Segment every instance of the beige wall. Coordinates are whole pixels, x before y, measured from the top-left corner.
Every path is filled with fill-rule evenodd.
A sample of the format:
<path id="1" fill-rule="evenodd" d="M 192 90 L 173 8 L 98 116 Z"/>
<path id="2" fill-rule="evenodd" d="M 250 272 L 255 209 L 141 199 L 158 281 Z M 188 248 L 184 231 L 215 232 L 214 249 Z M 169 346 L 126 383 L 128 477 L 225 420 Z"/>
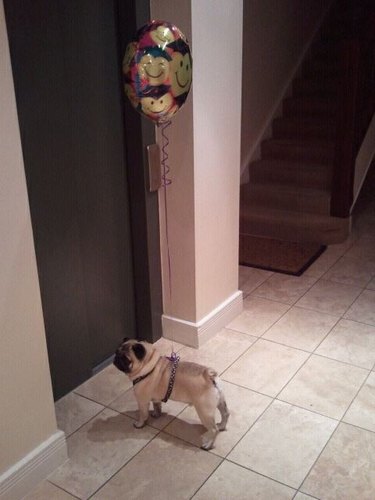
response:
<path id="1" fill-rule="evenodd" d="M 171 184 L 167 189 L 168 234 L 171 263 L 171 295 L 169 288 L 169 273 L 167 256 L 165 218 L 164 214 L 165 192 L 161 191 L 159 195 L 163 279 L 164 313 L 187 320 L 193 320 L 196 316 L 195 269 L 195 235 L 194 212 L 194 158 L 193 129 L 193 88 L 190 93 L 183 107 L 175 116 L 172 121 L 172 125 L 166 130 L 170 143 L 168 147 Z M 151 0 L 151 13 L 153 18 L 169 21 L 178 26 L 189 40 L 191 50 L 191 0 L 181 0 L 177 2 L 170 0 Z M 161 138 L 158 130 L 158 140 L 161 145 Z M 193 53 L 193 65 L 195 64 Z"/>
<path id="2" fill-rule="evenodd" d="M 325 0 L 244 0 L 243 64 L 242 122 L 241 171 L 246 167 L 256 151 L 256 147 L 278 105 L 280 98 L 284 93 L 300 59 L 308 45 L 328 6 L 332 2 Z"/>
<path id="3" fill-rule="evenodd" d="M 184 0 L 176 2 L 171 0 L 151 0 L 152 18 L 168 20 L 178 26 L 189 38 L 193 57 L 193 86 L 186 103 L 173 119 L 168 132 L 170 141 L 169 156 L 172 183 L 167 189 L 169 247 L 171 259 L 171 291 L 169 285 L 164 210 L 164 193 L 160 192 L 161 237 L 163 264 L 164 313 L 172 317 L 191 322 L 199 322 L 238 290 L 238 222 L 240 155 L 241 74 L 242 52 L 242 0 Z"/>
<path id="4" fill-rule="evenodd" d="M 56 423 L 52 395 L 41 305 L 28 202 L 18 124 L 3 6 L 0 0 L 0 200 L 0 383 L 0 475 L 56 432 Z"/>
<path id="5" fill-rule="evenodd" d="M 194 89 L 193 100 L 194 146 L 195 222 L 197 313 L 198 321 L 238 289 L 239 182 L 240 166 L 242 44 L 242 0 L 192 0 L 192 35 L 194 59 Z"/>

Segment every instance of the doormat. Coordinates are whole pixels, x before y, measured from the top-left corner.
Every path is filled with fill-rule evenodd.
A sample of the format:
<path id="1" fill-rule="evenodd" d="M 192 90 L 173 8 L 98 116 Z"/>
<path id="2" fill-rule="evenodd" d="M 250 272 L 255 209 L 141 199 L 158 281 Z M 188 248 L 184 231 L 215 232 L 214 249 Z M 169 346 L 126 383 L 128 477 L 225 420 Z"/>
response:
<path id="1" fill-rule="evenodd" d="M 239 261 L 240 265 L 248 266 L 257 268 L 296 276 L 300 276 L 325 250 L 327 246 L 313 243 L 304 243 L 285 241 L 274 239 L 258 237 L 244 234 L 240 234 L 239 251 Z"/>

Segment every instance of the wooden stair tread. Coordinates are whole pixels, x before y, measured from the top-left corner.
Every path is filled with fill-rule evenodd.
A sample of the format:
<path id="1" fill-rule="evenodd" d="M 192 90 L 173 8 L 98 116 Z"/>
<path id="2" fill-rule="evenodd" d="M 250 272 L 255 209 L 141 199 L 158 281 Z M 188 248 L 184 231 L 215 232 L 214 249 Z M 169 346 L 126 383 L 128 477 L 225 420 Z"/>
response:
<path id="1" fill-rule="evenodd" d="M 330 175 L 332 172 L 332 165 L 323 163 L 313 162 L 303 162 L 293 161 L 274 159 L 260 159 L 256 160 L 250 164 L 250 175 L 255 169 L 259 169 L 260 171 L 264 171 L 268 170 L 277 172 L 284 171 L 289 171 L 294 174 L 303 173 L 303 172 L 310 173 L 318 173 L 320 176 L 325 174 Z"/>
<path id="2" fill-rule="evenodd" d="M 298 116 L 287 116 L 274 119 L 272 126 L 273 134 L 273 138 L 278 139 L 294 139 L 301 140 L 303 137 L 305 140 L 314 139 L 332 140 L 335 138 L 336 130 L 335 121 L 329 117 L 309 116 L 300 115 Z"/>
<path id="3" fill-rule="evenodd" d="M 240 228 L 241 233 L 264 237 L 270 237 L 294 241 L 305 241 L 318 242 L 322 244 L 331 244 L 343 241 L 346 237 L 350 230 L 351 218 L 345 218 L 333 217 L 328 215 L 299 212 L 288 210 L 279 210 L 267 207 L 244 205 L 241 207 Z"/>
<path id="4" fill-rule="evenodd" d="M 333 141 L 322 140 L 318 139 L 306 139 L 302 140 L 290 139 L 280 139 L 272 138 L 262 142 L 261 147 L 261 151 L 263 159 L 279 159 L 294 160 L 324 163 L 332 163 L 334 156 L 334 145 Z"/>
<path id="5" fill-rule="evenodd" d="M 242 187 L 241 192 L 241 207 L 245 205 L 251 206 L 272 208 L 280 210 L 287 210 L 289 209 L 294 211 L 329 215 L 330 207 L 330 192 L 326 189 L 309 188 L 302 186 L 277 183 L 250 183 Z"/>

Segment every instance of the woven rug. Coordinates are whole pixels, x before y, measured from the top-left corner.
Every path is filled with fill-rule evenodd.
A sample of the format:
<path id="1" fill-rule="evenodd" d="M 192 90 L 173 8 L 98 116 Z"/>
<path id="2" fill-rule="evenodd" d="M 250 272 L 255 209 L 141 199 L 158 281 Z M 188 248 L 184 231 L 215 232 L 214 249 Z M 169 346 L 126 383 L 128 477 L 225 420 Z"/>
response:
<path id="1" fill-rule="evenodd" d="M 240 234 L 239 253 L 239 264 L 291 275 L 300 276 L 322 253 L 327 248 L 323 245 L 312 243 L 302 243 L 285 241 Z"/>

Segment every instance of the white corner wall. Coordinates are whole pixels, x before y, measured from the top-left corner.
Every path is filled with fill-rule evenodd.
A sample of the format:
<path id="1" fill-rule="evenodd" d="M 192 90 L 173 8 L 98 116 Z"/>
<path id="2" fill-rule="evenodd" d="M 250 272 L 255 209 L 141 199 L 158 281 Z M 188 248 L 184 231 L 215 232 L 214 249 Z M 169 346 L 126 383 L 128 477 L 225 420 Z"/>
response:
<path id="1" fill-rule="evenodd" d="M 178 2 L 171 0 L 151 0 L 152 17 L 172 22 L 180 28 L 189 39 L 193 58 L 193 85 L 186 103 L 173 119 L 167 133 L 170 140 L 168 148 L 171 184 L 167 189 L 168 234 L 171 271 L 169 278 L 164 205 L 164 190 L 160 192 L 160 211 L 164 304 L 163 330 L 164 336 L 196 347 L 214 334 L 242 310 L 242 294 L 238 290 L 239 177 L 240 173 L 241 93 L 242 53 L 242 0 L 182 0 Z"/>
<path id="2" fill-rule="evenodd" d="M 43 471 L 48 473 L 66 457 L 65 442 L 61 432 L 57 430 L 52 393 L 34 248 L 17 115 L 3 5 L 0 1 L 0 203 L 0 355 L 0 497 L 16 499 L 26 494 L 25 484 L 29 490 L 34 482 L 41 479 L 40 465 L 44 457 L 49 464 L 44 463 Z"/>
<path id="3" fill-rule="evenodd" d="M 322 0 L 246 0 L 244 4 L 243 65 L 241 156 L 241 172 L 247 167 L 250 161 L 258 155 L 258 146 L 280 104 L 281 99 L 287 90 L 291 81 L 299 65 L 332 1 Z"/>
<path id="4" fill-rule="evenodd" d="M 354 179 L 353 192 L 353 202 L 351 207 L 351 211 L 352 211 L 356 203 L 370 166 L 372 162 L 375 157 L 375 114 L 374 114 L 368 128 L 360 149 L 356 158 L 355 165 Z"/>
<path id="5" fill-rule="evenodd" d="M 242 18 L 243 4 L 242 0 L 192 0 L 192 33 L 194 60 L 193 126 L 194 130 L 194 168 L 196 267 L 197 318 L 200 319 L 238 290 L 239 191 L 240 177 L 242 56 Z"/>

